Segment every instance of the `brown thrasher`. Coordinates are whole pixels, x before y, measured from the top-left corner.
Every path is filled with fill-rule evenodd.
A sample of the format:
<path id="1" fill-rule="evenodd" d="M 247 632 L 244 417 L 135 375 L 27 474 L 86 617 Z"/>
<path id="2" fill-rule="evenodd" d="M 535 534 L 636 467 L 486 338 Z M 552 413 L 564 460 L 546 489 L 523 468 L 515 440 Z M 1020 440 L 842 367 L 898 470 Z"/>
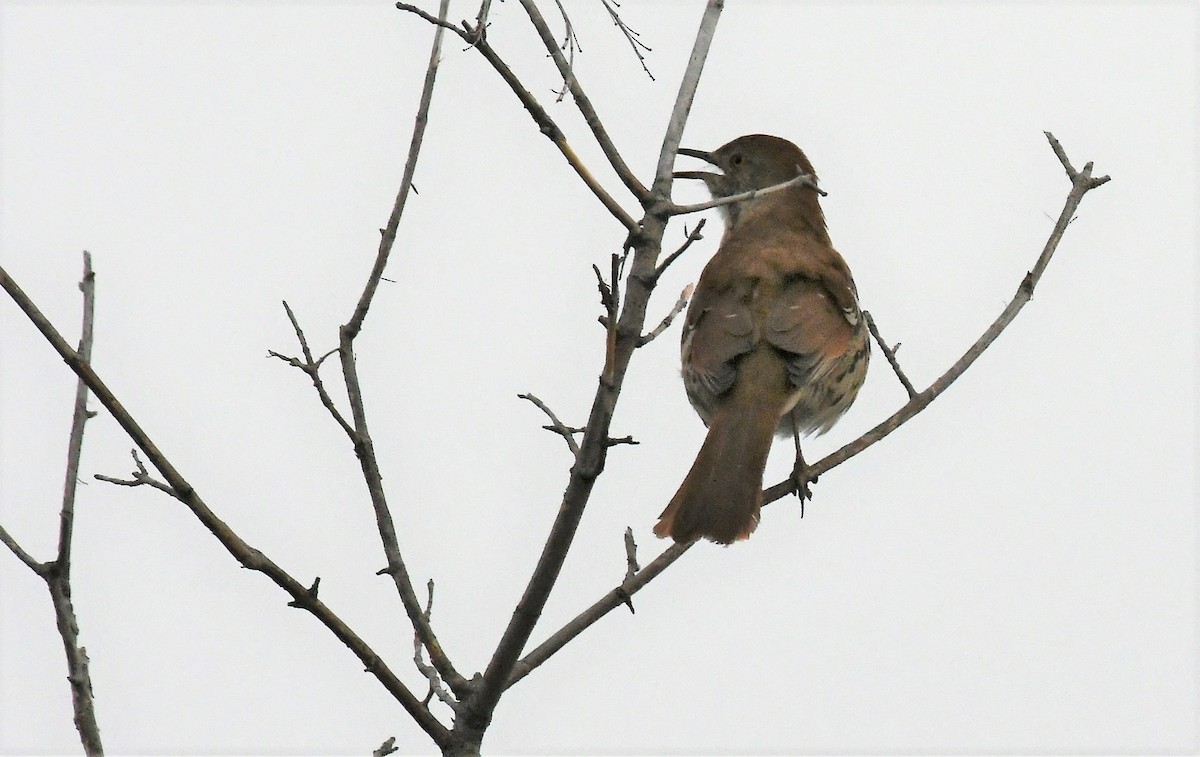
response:
<path id="1" fill-rule="evenodd" d="M 852 404 L 865 378 L 869 357 L 868 336 L 851 273 L 841 255 L 831 245 L 815 185 L 798 184 L 719 207 L 726 223 L 722 242 L 700 276 L 682 331 L 682 375 L 689 399 L 709 430 L 693 466 L 653 530 L 659 536 L 685 543 L 701 537 L 724 544 L 747 538 L 757 525 L 762 501 L 762 477 L 774 433 L 797 439 L 797 482 L 802 482 L 803 459 L 799 456 L 799 433 L 825 433 Z M 723 172 L 680 171 L 674 177 L 703 180 L 715 199 L 781 184 L 803 174 L 817 180 L 811 163 L 797 146 L 778 137 L 757 134 L 740 137 L 712 152 L 680 148 L 679 154 L 703 159 Z"/>

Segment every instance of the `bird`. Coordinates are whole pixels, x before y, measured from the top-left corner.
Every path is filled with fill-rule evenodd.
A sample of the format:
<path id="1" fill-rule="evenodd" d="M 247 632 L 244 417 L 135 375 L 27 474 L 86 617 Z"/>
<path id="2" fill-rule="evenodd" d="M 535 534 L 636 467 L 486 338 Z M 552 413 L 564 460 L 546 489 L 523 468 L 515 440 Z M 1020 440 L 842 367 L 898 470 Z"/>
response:
<path id="1" fill-rule="evenodd" d="M 827 432 L 852 404 L 865 380 L 870 354 L 868 332 L 851 271 L 830 240 L 818 196 L 815 170 L 803 151 L 787 139 L 763 134 L 741 136 L 710 152 L 682 147 L 677 153 L 705 161 L 721 171 L 675 171 L 674 178 L 703 180 L 714 200 L 777 186 L 805 174 L 811 179 L 718 206 L 725 224 L 721 242 L 700 276 L 686 314 L 681 339 L 682 378 L 689 401 L 709 429 L 694 463 L 653 529 L 656 535 L 684 544 L 702 538 L 724 545 L 748 538 L 758 525 L 762 500 L 762 477 L 774 435 L 794 437 L 797 451 L 797 494 L 806 496 L 798 436 Z"/>

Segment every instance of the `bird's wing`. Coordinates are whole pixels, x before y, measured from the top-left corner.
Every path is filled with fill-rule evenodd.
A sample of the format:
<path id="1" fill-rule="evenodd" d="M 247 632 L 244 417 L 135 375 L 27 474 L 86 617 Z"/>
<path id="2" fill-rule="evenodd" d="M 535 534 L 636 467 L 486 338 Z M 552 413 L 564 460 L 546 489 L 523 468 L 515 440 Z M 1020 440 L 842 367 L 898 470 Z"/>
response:
<path id="1" fill-rule="evenodd" d="M 738 357 L 750 351 L 757 340 L 754 333 L 754 319 L 750 309 L 739 292 L 732 288 L 715 294 L 704 302 L 695 303 L 689 313 L 683 336 L 684 364 L 689 380 L 697 382 L 712 395 L 722 395 L 732 387 L 737 376 L 735 362 Z"/>
<path id="2" fill-rule="evenodd" d="M 762 338 L 788 355 L 787 368 L 791 382 L 797 386 L 803 386 L 813 380 L 829 366 L 848 351 L 860 313 L 851 290 L 846 290 L 849 300 L 849 306 L 840 304 L 824 281 L 797 275 L 786 280 L 770 307 L 765 318 Z"/>

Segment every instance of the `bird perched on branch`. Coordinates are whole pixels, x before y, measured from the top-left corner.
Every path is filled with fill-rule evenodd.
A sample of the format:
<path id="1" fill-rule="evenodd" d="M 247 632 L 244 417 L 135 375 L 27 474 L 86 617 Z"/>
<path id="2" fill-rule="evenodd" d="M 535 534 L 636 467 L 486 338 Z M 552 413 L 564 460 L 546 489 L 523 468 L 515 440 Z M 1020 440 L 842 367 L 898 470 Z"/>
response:
<path id="1" fill-rule="evenodd" d="M 708 427 L 707 436 L 690 471 L 653 530 L 658 536 L 685 543 L 702 537 L 725 545 L 748 537 L 758 525 L 763 473 L 774 434 L 797 439 L 797 492 L 804 496 L 803 461 L 799 451 L 799 434 L 825 433 L 851 405 L 864 381 L 869 359 L 868 333 L 849 268 L 828 237 L 812 164 L 801 150 L 786 139 L 759 134 L 740 137 L 712 152 L 680 148 L 679 154 L 702 159 L 722 172 L 678 171 L 675 178 L 702 180 L 715 199 L 777 186 L 806 175 L 790 185 L 720 206 L 726 226 L 720 246 L 701 274 L 682 329 L 682 375 L 689 400 Z"/>

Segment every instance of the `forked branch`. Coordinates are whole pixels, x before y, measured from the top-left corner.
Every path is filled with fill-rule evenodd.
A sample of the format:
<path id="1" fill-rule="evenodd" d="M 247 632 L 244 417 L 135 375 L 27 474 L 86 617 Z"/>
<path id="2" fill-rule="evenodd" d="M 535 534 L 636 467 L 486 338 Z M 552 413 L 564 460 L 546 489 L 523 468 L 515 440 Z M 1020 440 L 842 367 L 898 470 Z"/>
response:
<path id="1" fill-rule="evenodd" d="M 464 21 L 461 29 L 434 17 L 410 3 L 398 2 L 396 8 L 416 15 L 456 34 L 468 44 L 479 51 L 510 88 L 533 119 L 540 132 L 552 141 L 579 177 L 611 214 L 633 235 L 639 231 L 638 223 L 603 187 L 567 142 L 565 135 L 552 118 L 487 41 L 482 29 Z"/>
<path id="2" fill-rule="evenodd" d="M 75 725 L 86 755 L 103 755 L 103 750 L 95 708 L 93 689 L 86 650 L 79 643 L 79 628 L 71 595 L 71 563 L 74 526 L 74 511 L 85 423 L 94 414 L 87 409 L 88 387 L 82 379 L 77 384 L 69 441 L 56 558 L 50 562 L 40 563 L 22 548 L 17 541 L 0 525 L 0 539 L 24 564 L 45 581 L 50 594 L 57 626 L 66 656 Z M 82 361 L 90 363 L 94 334 L 95 277 L 90 253 L 84 251 L 84 273 L 79 285 L 83 295 L 83 313 L 80 342 L 77 353 Z"/>

